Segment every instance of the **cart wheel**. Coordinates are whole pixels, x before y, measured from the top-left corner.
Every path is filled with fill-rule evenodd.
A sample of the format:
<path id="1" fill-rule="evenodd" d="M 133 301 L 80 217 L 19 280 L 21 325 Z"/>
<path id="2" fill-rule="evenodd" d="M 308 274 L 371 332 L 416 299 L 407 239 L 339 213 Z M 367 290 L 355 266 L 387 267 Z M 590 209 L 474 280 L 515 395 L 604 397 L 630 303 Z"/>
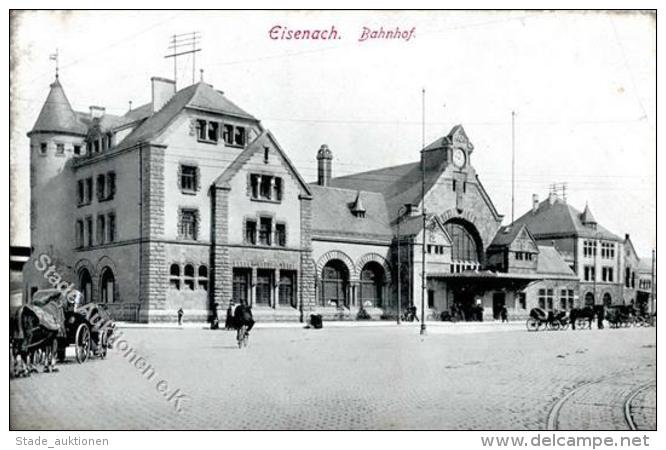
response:
<path id="1" fill-rule="evenodd" d="M 539 323 L 536 319 L 532 318 L 528 318 L 530 319 L 527 319 L 526 326 L 528 331 L 537 331 L 539 328 Z"/>
<path id="2" fill-rule="evenodd" d="M 577 319 L 576 324 L 576 329 L 579 330 L 589 328 L 589 323 L 587 319 Z"/>
<path id="3" fill-rule="evenodd" d="M 84 322 L 78 326 L 75 337 L 75 341 L 76 359 L 78 363 L 82 363 L 86 361 L 89 355 L 90 351 L 91 344 L 90 337 L 90 331 L 88 326 Z"/>
<path id="4" fill-rule="evenodd" d="M 567 330 L 569 328 L 570 322 L 569 323 L 568 321 L 563 324 L 562 325 L 560 329 L 563 330 Z"/>
<path id="5" fill-rule="evenodd" d="M 560 323 L 557 321 L 553 321 L 555 322 L 550 322 L 548 325 L 551 330 L 555 331 L 559 330 L 560 326 Z"/>

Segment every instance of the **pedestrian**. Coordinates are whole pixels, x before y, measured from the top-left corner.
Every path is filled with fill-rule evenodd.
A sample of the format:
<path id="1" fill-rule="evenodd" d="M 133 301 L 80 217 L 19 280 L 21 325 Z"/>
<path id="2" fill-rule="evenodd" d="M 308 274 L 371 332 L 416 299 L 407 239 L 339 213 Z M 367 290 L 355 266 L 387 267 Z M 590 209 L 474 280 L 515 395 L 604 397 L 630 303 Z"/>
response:
<path id="1" fill-rule="evenodd" d="M 177 312 L 178 320 L 178 325 L 180 326 L 182 325 L 182 321 L 184 313 L 184 312 L 181 306 Z"/>
<path id="2" fill-rule="evenodd" d="M 506 307 L 506 305 L 502 305 L 500 312 L 501 322 L 503 323 L 508 322 L 508 311 Z"/>
<path id="3" fill-rule="evenodd" d="M 224 325 L 225 330 L 235 329 L 234 318 L 235 303 L 234 300 L 231 300 L 227 309 L 226 313 L 225 326 Z"/>

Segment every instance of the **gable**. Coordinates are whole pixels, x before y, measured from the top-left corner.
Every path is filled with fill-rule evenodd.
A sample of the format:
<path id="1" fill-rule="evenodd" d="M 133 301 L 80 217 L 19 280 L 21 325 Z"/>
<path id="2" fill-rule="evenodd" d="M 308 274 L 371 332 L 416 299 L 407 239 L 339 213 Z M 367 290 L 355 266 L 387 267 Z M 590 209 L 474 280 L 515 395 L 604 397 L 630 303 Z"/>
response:
<path id="1" fill-rule="evenodd" d="M 277 142 L 270 131 L 265 130 L 255 139 L 249 144 L 223 173 L 217 178 L 213 184 L 215 187 L 223 189 L 231 189 L 230 180 L 253 159 L 258 155 L 262 158 L 267 148 L 270 156 L 277 156 L 278 160 L 285 168 L 289 174 L 299 187 L 300 195 L 311 198 L 312 194 L 309 186 L 303 179 Z M 261 172 L 261 164 L 256 164 L 257 171 Z"/>
<path id="2" fill-rule="evenodd" d="M 525 226 L 522 226 L 519 233 L 516 236 L 511 243 L 509 247 L 510 251 L 520 251 L 524 252 L 537 253 L 539 252 L 538 247 L 535 241 Z"/>

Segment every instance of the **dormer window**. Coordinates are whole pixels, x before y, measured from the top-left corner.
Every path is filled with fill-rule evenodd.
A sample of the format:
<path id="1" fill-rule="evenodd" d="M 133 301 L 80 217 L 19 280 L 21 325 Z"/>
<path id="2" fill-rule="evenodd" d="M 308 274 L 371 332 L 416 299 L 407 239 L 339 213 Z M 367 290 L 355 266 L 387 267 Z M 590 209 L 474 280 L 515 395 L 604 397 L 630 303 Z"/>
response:
<path id="1" fill-rule="evenodd" d="M 41 143 L 40 144 L 40 155 L 44 156 L 47 155 L 48 146 L 47 143 L 43 142 Z"/>
<path id="2" fill-rule="evenodd" d="M 228 146 L 240 147 L 244 147 L 246 143 L 246 128 L 242 126 L 237 126 L 230 124 L 224 124 L 223 137 L 224 142 Z"/>
<path id="3" fill-rule="evenodd" d="M 202 119 L 197 119 L 197 133 L 199 142 L 217 143 L 219 136 L 219 123 L 214 121 L 210 121 Z"/>

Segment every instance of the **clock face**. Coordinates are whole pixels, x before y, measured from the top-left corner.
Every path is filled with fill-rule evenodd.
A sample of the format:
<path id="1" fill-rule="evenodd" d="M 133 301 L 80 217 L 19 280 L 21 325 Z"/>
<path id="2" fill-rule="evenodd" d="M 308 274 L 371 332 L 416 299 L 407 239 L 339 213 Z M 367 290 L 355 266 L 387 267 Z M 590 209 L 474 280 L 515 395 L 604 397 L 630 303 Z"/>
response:
<path id="1" fill-rule="evenodd" d="M 466 160 L 466 156 L 464 152 L 460 149 L 456 149 L 453 154 L 453 161 L 454 165 L 460 168 L 464 166 Z"/>

